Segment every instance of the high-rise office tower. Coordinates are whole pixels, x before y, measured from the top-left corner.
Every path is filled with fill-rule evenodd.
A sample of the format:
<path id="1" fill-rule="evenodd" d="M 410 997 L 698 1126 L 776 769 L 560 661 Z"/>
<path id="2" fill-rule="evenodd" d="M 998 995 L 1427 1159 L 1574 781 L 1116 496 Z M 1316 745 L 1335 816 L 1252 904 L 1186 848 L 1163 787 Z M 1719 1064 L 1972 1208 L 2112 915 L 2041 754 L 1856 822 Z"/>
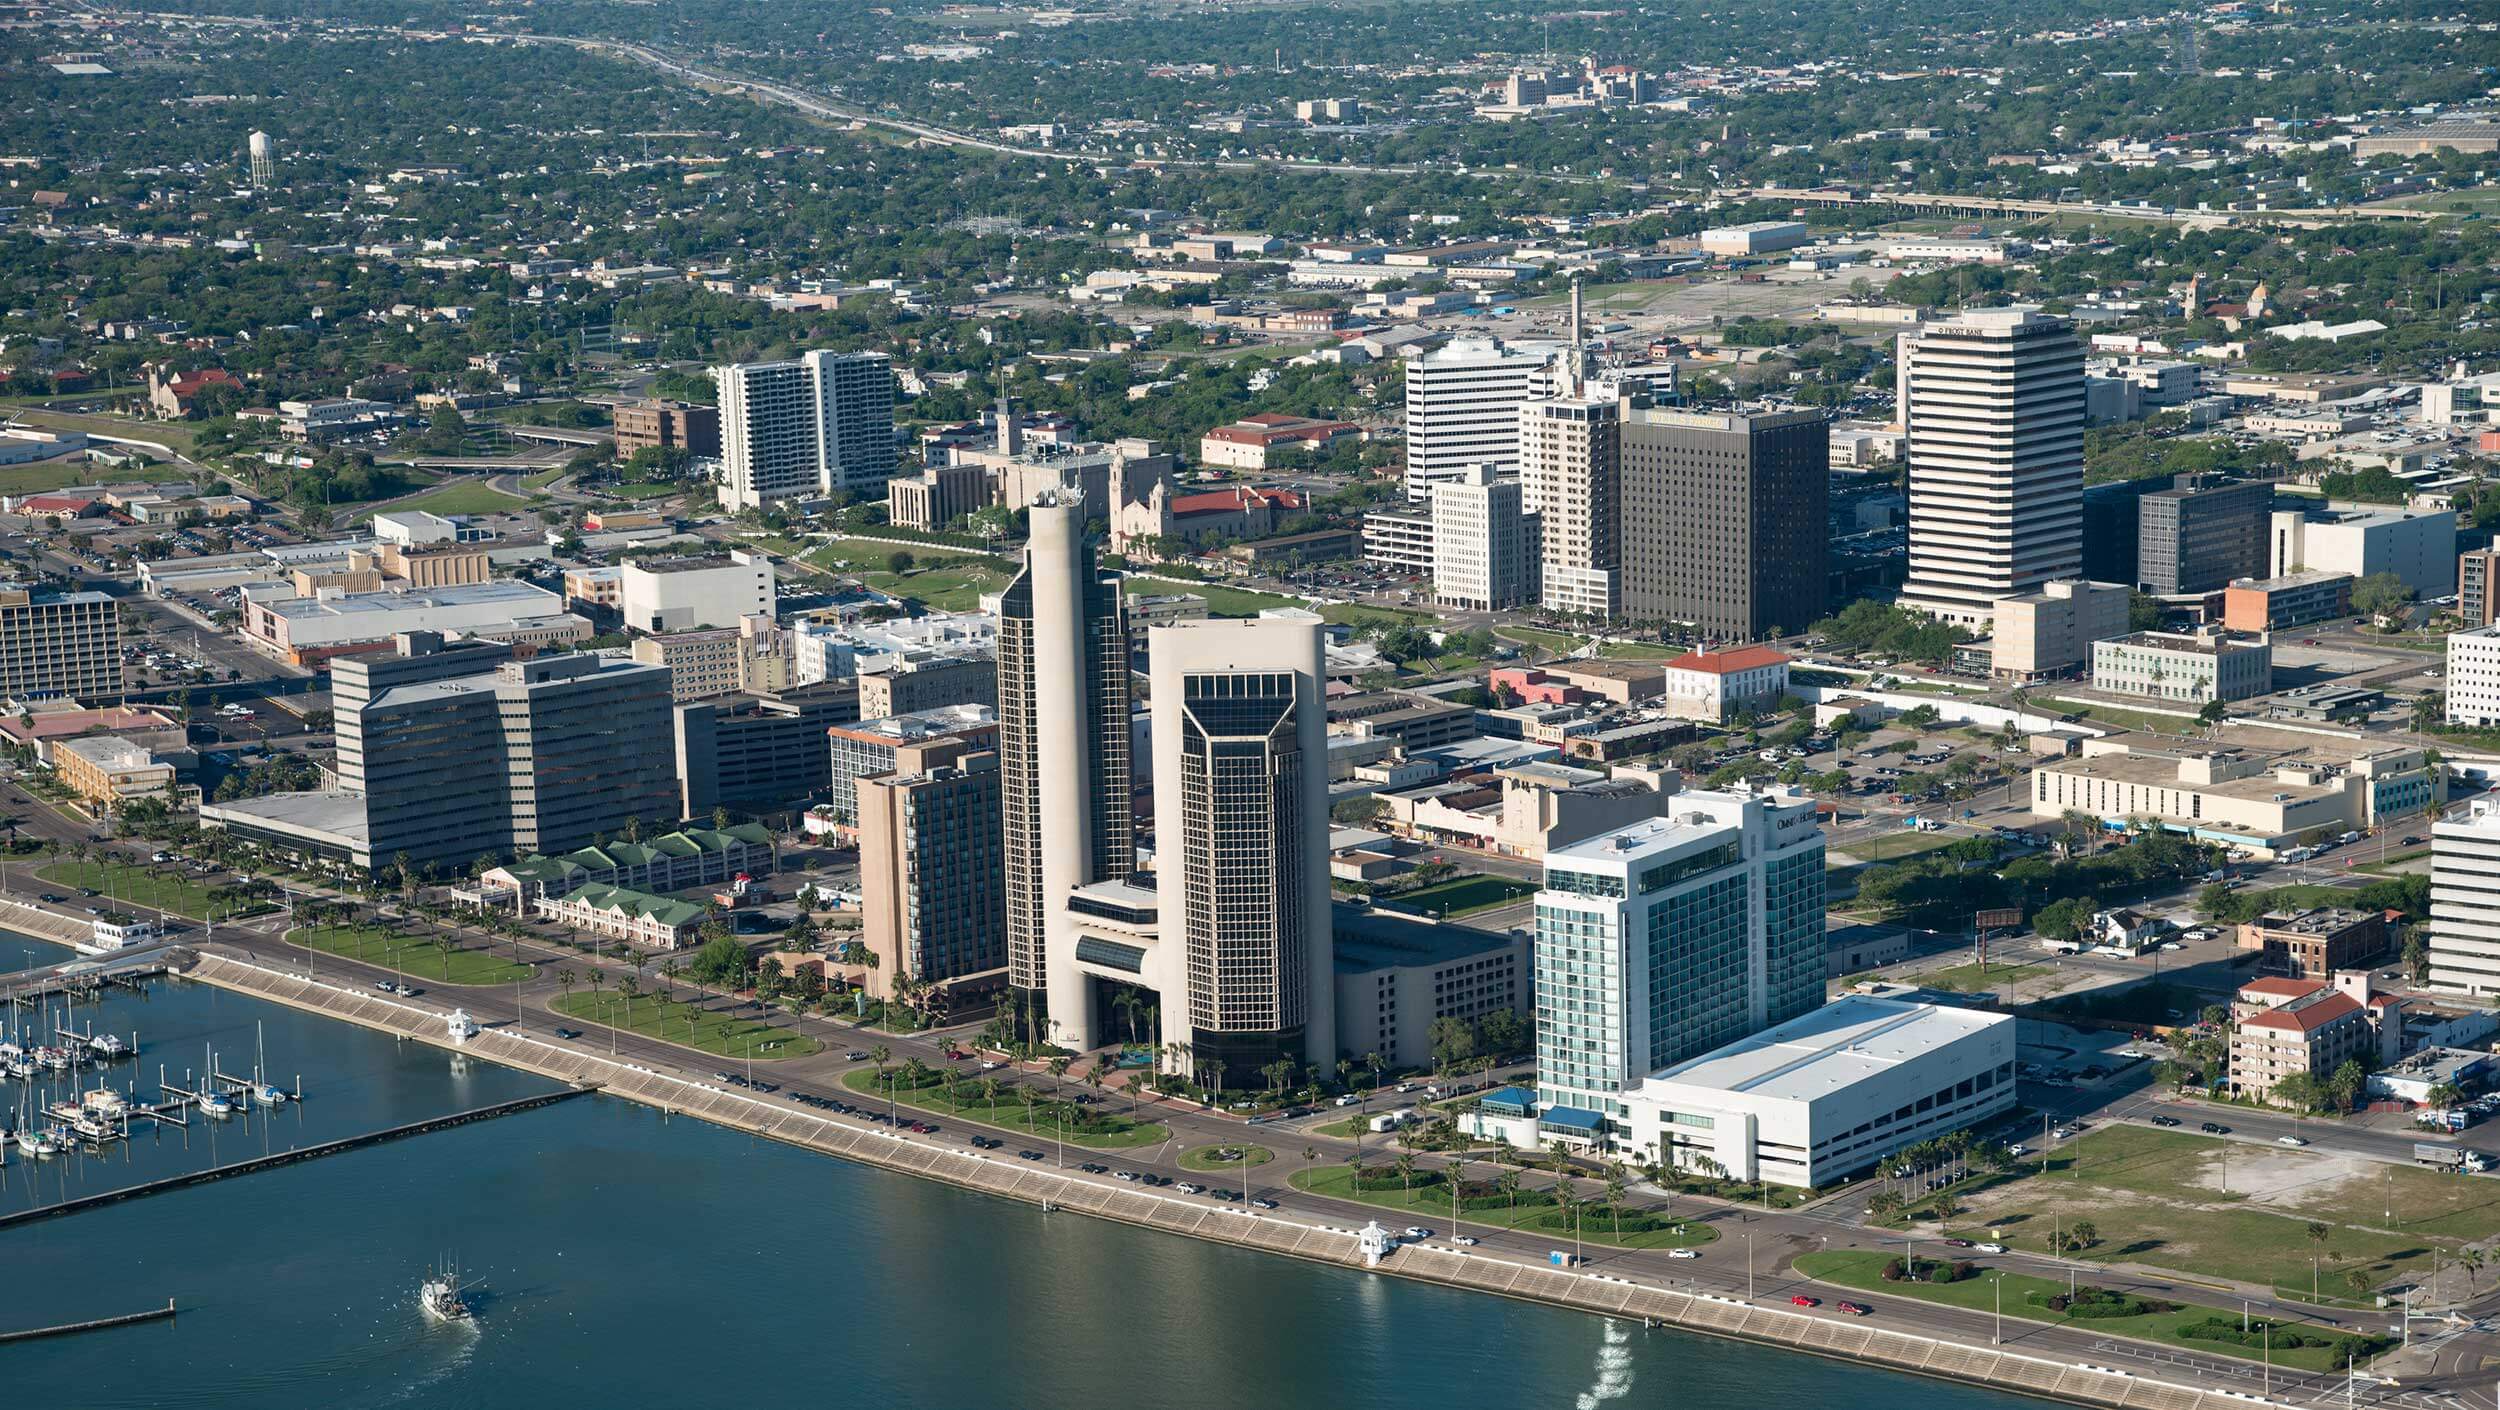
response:
<path id="1" fill-rule="evenodd" d="M 1898 339 L 1899 382 L 1908 441 L 1909 575 L 1900 603 L 1959 625 L 1985 626 L 1996 600 L 2035 591 L 2044 582 L 2080 574 L 2082 451 L 2086 414 L 2082 346 L 2067 320 L 2021 308 L 1975 310 Z"/>
<path id="2" fill-rule="evenodd" d="M 727 365 L 714 370 L 719 396 L 722 470 L 718 498 L 728 509 L 752 508 L 808 494 L 879 493 L 897 468 L 893 436 L 894 382 L 889 358 L 883 353 L 839 353 L 818 349 L 797 360 Z"/>
<path id="3" fill-rule="evenodd" d="M 1516 478 L 1499 478 L 1491 465 L 1473 466 L 1462 480 L 1437 483 L 1432 487 L 1433 591 L 1438 606 L 1496 612 L 1539 601 L 1540 547 L 1537 519 L 1524 511 L 1524 488 Z"/>
<path id="4" fill-rule="evenodd" d="M 1819 1006 L 1824 998 L 1825 845 L 1810 798 L 1688 790 L 1667 801 L 1668 813 L 1548 853 L 1536 908 L 1534 956 L 1539 1099 L 1547 1118 L 1582 1125 L 1607 1144 L 1625 1116 L 1623 1091 L 1663 1068 L 1748 1036 Z"/>
<path id="5" fill-rule="evenodd" d="M 2431 985 L 2481 996 L 2500 992 L 2500 804 L 2478 798 L 2457 815 L 2432 826 L 2431 903 L 2428 943 Z"/>
<path id="6" fill-rule="evenodd" d="M 892 997 L 897 981 L 908 979 L 939 986 L 996 971 L 1005 964 L 1001 778 L 996 754 L 984 752 L 936 768 L 911 767 L 857 781 L 863 942 L 880 962 L 869 970 L 869 987 L 880 997 Z"/>
<path id="7" fill-rule="evenodd" d="M 1007 960 L 1011 985 L 1046 1000 L 1050 1032 L 1088 1045 L 1097 1031 L 1093 985 L 1073 964 L 1074 941 L 1064 922 L 1065 899 L 1079 886 L 1125 878 L 1135 869 L 1134 816 L 1131 797 L 1129 652 L 1126 616 L 1117 581 L 1101 577 L 1083 532 L 1087 507 L 1080 498 L 1050 499 L 1030 507 L 1025 567 L 1001 597 L 997 664 L 999 747 L 1004 820 Z"/>
<path id="8" fill-rule="evenodd" d="M 1520 408 L 1531 400 L 1552 395 L 1559 350 L 1550 345 L 1513 346 L 1489 337 L 1462 337 L 1408 362 L 1405 375 L 1406 493 L 1409 502 L 1427 502 L 1434 483 L 1463 481 L 1475 465 L 1491 464 L 1506 472 L 1520 467 Z"/>
<path id="9" fill-rule="evenodd" d="M 1247 1083 L 1279 1059 L 1324 1069 L 1336 1060 L 1333 950 L 1326 843 L 1329 825 L 1322 639 L 1318 622 L 1195 621 L 1149 631 L 1159 939 L 1145 966 L 1161 995 L 1166 1037 L 1187 1044 L 1201 1081 L 1218 1062 L 1228 1081 Z"/>
<path id="10" fill-rule="evenodd" d="M 1521 478 L 1525 508 L 1539 516 L 1542 549 L 1540 578 L 1543 604 L 1549 609 L 1604 618 L 1620 615 L 1621 524 L 1619 483 L 1624 408 L 1609 388 L 1592 388 L 1575 381 L 1563 395 L 1527 403 L 1520 412 Z"/>
<path id="11" fill-rule="evenodd" d="M 265 190 L 274 186 L 274 150 L 272 137 L 264 131 L 254 130 L 247 137 L 247 163 L 249 185 L 256 189 Z"/>
<path id="12" fill-rule="evenodd" d="M 119 614 L 113 597 L 97 591 L 63 591 L 0 582 L 0 696 L 31 699 L 118 699 L 122 692 Z"/>
<path id="13" fill-rule="evenodd" d="M 1623 533 L 1621 611 L 1633 620 L 1687 623 L 1717 638 L 1764 638 L 1776 628 L 1799 630 L 1824 617 L 1827 605 L 1829 424 L 1820 411 L 1747 414 L 1636 408 L 1629 410 L 1623 432 L 1621 483 Z"/>
<path id="14" fill-rule="evenodd" d="M 2270 519 L 2274 495 L 2272 484 L 2260 481 L 2199 485 L 2194 477 L 2182 476 L 2170 487 L 2145 494 L 2138 502 L 2138 569 L 2136 586 L 2157 596 L 2218 592 L 2237 579 L 2266 577 L 2270 560 Z"/>

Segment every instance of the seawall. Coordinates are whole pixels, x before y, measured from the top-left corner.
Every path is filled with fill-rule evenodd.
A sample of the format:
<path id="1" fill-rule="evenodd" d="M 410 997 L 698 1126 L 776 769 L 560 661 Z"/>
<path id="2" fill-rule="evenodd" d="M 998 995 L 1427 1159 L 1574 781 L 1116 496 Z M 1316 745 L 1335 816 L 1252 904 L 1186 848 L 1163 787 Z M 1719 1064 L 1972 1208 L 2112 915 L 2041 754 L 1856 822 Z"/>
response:
<path id="1" fill-rule="evenodd" d="M 980 1152 L 950 1148 L 801 1107 L 722 1089 L 525 1033 L 489 1030 L 454 1045 L 441 1013 L 392 998 L 340 987 L 225 955 L 207 953 L 184 977 L 489 1060 L 806 1149 L 1025 1203 L 1347 1268 L 1364 1269 L 1355 1230 L 1123 1187 Z M 1395 1249 L 1371 1271 L 1618 1318 L 1642 1319 L 1700 1333 L 2078 1404 L 2126 1410 L 2291 1410 L 2288 1405 L 2252 1394 L 2199 1387 L 1867 1324 L 1819 1317 L 1707 1293 L 1691 1293 L 1451 1248 L 1418 1246 Z"/>

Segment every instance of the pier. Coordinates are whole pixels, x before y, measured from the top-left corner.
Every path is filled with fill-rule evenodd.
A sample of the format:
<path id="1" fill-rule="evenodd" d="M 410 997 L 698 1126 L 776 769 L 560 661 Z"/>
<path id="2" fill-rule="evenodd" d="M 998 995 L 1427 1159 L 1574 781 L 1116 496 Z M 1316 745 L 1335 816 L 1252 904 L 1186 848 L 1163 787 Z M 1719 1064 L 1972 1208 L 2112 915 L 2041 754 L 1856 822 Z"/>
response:
<path id="1" fill-rule="evenodd" d="M 176 1316 L 175 1300 L 169 1297 L 164 1306 L 139 1312 L 46 1327 L 0 1333 L 0 1344 L 32 1340 L 104 1330 L 117 1327 L 170 1319 Z"/>
<path id="2" fill-rule="evenodd" d="M 170 1176 L 117 1190 L 75 1198 L 47 1206 L 0 1215 L 0 1230 L 39 1220 L 237 1176 L 317 1159 L 322 1157 L 529 1110 L 588 1094 L 596 1087 L 580 1086 L 513 1100 L 228 1164 Z"/>
<path id="3" fill-rule="evenodd" d="M 997 1197 L 1239 1247 L 1782 1349 L 2111 1410 L 2290 1410 L 2285 1403 L 2245 1392 L 2186 1384 L 1915 1332 L 1808 1316 L 1782 1306 L 1518 1261 L 1459 1248 L 1402 1247 L 1367 1265 L 1356 1229 L 1226 1207 L 1086 1179 L 1076 1174 L 920 1141 L 909 1135 L 735 1092 L 523 1033 L 489 1029 L 453 1044 L 441 1012 L 222 955 L 206 953 L 188 977 L 292 1007 L 573 1083 L 767 1139 Z"/>

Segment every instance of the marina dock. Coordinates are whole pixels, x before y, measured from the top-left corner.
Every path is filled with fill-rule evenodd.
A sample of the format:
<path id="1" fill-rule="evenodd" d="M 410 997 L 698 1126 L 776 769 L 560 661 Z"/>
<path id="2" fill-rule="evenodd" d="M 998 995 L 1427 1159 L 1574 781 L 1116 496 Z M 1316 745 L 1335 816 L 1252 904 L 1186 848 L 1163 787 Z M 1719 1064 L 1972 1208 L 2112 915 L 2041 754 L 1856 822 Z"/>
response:
<path id="1" fill-rule="evenodd" d="M 46 1327 L 4 1332 L 0 1332 L 0 1344 L 4 1344 L 83 1333 L 174 1318 L 177 1312 L 174 1298 L 168 1298 L 164 1306 L 139 1312 Z"/>
<path id="2" fill-rule="evenodd" d="M 529 1110 L 588 1094 L 594 1087 L 583 1086 L 518 1099 L 214 1167 L 178 1174 L 121 1189 L 66 1200 L 47 1206 L 0 1215 L 0 1230 L 31 1222 L 219 1180 L 317 1159 L 326 1156 Z"/>

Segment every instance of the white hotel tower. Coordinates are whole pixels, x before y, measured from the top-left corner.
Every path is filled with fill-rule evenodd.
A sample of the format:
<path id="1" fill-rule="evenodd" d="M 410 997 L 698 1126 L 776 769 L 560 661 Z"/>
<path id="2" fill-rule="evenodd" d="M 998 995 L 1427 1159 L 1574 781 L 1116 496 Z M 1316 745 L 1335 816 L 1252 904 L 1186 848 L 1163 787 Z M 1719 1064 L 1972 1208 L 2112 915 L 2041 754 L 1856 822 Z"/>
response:
<path id="1" fill-rule="evenodd" d="M 1897 345 L 1900 412 L 1908 438 L 1909 572 L 1900 603 L 1958 625 L 1986 627 L 1998 600 L 2034 592 L 2048 581 L 2080 575 L 2086 385 L 2080 343 L 2067 320 L 2023 308 L 1966 311 L 1955 320 L 1901 336 Z"/>

